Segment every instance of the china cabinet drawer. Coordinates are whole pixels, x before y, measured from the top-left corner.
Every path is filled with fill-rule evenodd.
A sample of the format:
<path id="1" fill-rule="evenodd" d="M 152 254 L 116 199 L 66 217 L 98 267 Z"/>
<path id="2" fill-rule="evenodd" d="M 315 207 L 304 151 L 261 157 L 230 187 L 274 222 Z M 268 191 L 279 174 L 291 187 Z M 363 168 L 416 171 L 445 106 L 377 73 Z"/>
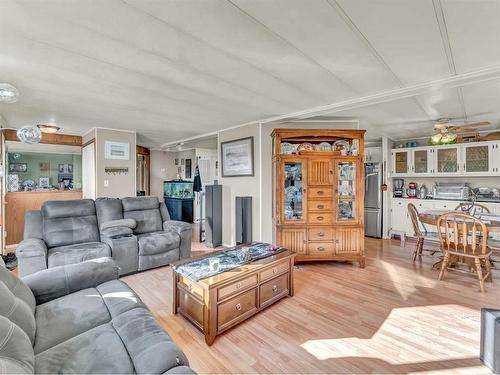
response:
<path id="1" fill-rule="evenodd" d="M 278 275 L 281 273 L 286 272 L 289 268 L 289 261 L 287 261 L 279 263 L 271 268 L 264 270 L 260 272 L 260 280 L 263 281 Z"/>
<path id="2" fill-rule="evenodd" d="M 253 286 L 257 285 L 258 281 L 257 274 L 256 274 L 246 278 L 245 278 L 232 284 L 222 287 L 218 289 L 218 300 L 221 300 L 229 296 L 247 288 Z"/>
<path id="3" fill-rule="evenodd" d="M 309 243 L 308 246 L 308 255 L 311 256 L 329 256 L 333 255 L 334 251 L 334 246 L 333 242 L 319 242 L 315 243 Z"/>
<path id="4" fill-rule="evenodd" d="M 239 318 L 244 316 L 245 314 L 252 313 L 257 310 L 257 288 L 254 288 L 235 297 L 225 302 L 221 303 L 218 307 L 218 329 L 220 330 L 225 328 L 233 323 L 237 322 Z"/>
<path id="5" fill-rule="evenodd" d="M 312 200 L 309 200 L 308 205 L 310 211 L 331 211 L 333 205 L 331 200 L 320 200 L 316 201 Z"/>
<path id="6" fill-rule="evenodd" d="M 308 231 L 308 240 L 311 241 L 333 241 L 334 233 L 334 232 L 332 228 L 310 228 Z"/>
<path id="7" fill-rule="evenodd" d="M 287 273 L 268 281 L 260 286 L 260 306 L 266 305 L 267 303 L 272 302 L 275 298 L 284 294 L 288 294 L 289 289 L 288 284 L 289 278 L 289 274 Z"/>
<path id="8" fill-rule="evenodd" d="M 326 188 L 310 187 L 308 191 L 308 196 L 310 199 L 319 198 L 331 198 L 333 194 L 333 190 L 330 188 Z"/>
<path id="9" fill-rule="evenodd" d="M 325 213 L 319 212 L 309 212 L 308 215 L 308 222 L 314 224 L 325 224 L 330 225 L 334 222 L 333 214 L 329 212 L 323 212 Z"/>

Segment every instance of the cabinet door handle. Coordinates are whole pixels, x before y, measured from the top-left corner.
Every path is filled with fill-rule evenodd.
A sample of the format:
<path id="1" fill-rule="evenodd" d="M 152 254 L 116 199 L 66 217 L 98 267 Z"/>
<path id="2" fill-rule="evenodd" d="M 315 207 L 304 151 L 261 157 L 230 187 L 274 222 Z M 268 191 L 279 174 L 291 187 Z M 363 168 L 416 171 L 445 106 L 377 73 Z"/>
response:
<path id="1" fill-rule="evenodd" d="M 323 232 L 319 232 L 318 235 L 318 237 L 324 237 L 325 234 Z"/>
<path id="2" fill-rule="evenodd" d="M 237 311 L 241 310 L 242 307 L 240 303 L 239 303 L 237 304 L 236 304 L 235 308 L 237 309 L 235 310 L 239 310 Z"/>
<path id="3" fill-rule="evenodd" d="M 272 271 L 273 274 L 276 274 L 277 273 L 277 269 L 275 268 L 273 268 Z"/>
<path id="4" fill-rule="evenodd" d="M 457 163 L 457 171 L 461 170 L 460 169 L 459 163 Z"/>
<path id="5" fill-rule="evenodd" d="M 240 289 L 242 286 L 241 282 L 238 282 L 236 285 L 236 289 Z"/>

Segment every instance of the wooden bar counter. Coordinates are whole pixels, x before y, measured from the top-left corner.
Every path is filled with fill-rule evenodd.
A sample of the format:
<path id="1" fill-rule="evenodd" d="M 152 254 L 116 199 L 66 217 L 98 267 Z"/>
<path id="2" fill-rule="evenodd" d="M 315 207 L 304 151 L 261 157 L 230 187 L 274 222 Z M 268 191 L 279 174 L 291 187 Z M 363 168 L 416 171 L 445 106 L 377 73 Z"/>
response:
<path id="1" fill-rule="evenodd" d="M 80 199 L 82 198 L 82 194 L 81 190 L 49 190 L 47 191 L 35 191 L 7 192 L 5 196 L 5 217 L 6 239 L 6 245 L 11 245 L 18 244 L 23 238 L 25 211 L 30 209 L 39 210 L 44 202 L 52 200 L 63 200 Z"/>

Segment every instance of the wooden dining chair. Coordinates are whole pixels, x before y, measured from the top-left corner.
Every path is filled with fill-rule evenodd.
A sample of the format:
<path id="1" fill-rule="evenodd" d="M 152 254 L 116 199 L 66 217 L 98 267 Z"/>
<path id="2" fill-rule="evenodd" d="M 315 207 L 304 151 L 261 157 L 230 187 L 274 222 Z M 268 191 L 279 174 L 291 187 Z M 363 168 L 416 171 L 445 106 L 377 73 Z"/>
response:
<path id="1" fill-rule="evenodd" d="M 489 208 L 483 205 L 477 203 L 473 203 L 461 202 L 455 209 L 455 211 L 459 211 L 463 213 L 464 213 L 463 207 L 469 214 L 470 209 L 474 206 L 475 212 L 476 213 L 490 213 L 490 212 Z"/>
<path id="2" fill-rule="evenodd" d="M 487 245 L 487 229 L 485 225 L 481 220 L 466 214 L 456 212 L 452 212 L 440 216 L 437 222 L 438 233 L 442 251 L 444 255 L 438 280 L 442 280 L 445 271 L 451 263 L 465 263 L 474 268 L 477 274 L 479 280 L 481 293 L 485 291 L 484 284 L 484 280 L 493 281 L 492 277 L 490 260 L 491 252 Z M 483 267 L 487 272 L 483 276 Z M 472 265 L 470 261 L 473 261 Z"/>
<path id="3" fill-rule="evenodd" d="M 424 244 L 427 240 L 427 243 L 433 242 L 438 246 L 439 242 L 437 233 L 428 232 L 424 226 L 423 228 L 424 230 L 421 229 L 421 224 L 418 218 L 418 211 L 414 204 L 409 203 L 407 207 L 410 218 L 413 226 L 414 236 L 417 240 L 415 249 L 412 255 L 412 261 L 415 262 L 417 256 L 421 256 L 423 251 L 432 251 L 436 253 L 437 249 L 425 249 Z"/>

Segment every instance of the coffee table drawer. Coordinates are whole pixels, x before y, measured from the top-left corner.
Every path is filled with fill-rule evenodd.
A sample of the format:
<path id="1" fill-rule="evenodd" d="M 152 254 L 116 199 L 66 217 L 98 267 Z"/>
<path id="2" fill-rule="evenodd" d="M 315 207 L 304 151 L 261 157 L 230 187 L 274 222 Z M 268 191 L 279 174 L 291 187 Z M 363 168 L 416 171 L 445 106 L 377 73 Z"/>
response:
<path id="1" fill-rule="evenodd" d="M 258 281 L 257 273 L 251 276 L 238 281 L 232 284 L 222 287 L 218 288 L 218 299 L 219 301 L 229 296 L 247 288 L 253 286 L 257 285 Z"/>
<path id="2" fill-rule="evenodd" d="M 185 277 L 180 276 L 178 282 L 178 283 L 186 289 L 192 294 L 202 299 L 203 299 L 204 292 L 203 294 L 203 288 L 197 284 L 198 283 L 192 281 Z"/>
<path id="3" fill-rule="evenodd" d="M 254 288 L 218 305 L 218 331 L 222 330 L 234 323 L 238 322 L 240 318 L 243 319 L 247 317 L 246 315 L 250 315 L 257 310 L 257 288 Z"/>
<path id="4" fill-rule="evenodd" d="M 289 273 L 287 273 L 282 275 L 268 281 L 264 283 L 260 286 L 260 306 L 266 305 L 271 302 L 277 297 L 283 294 L 288 294 L 289 287 L 288 285 L 289 277 Z"/>
<path id="5" fill-rule="evenodd" d="M 260 280 L 263 281 L 278 275 L 279 274 L 285 272 L 289 270 L 289 261 L 287 260 L 285 261 L 277 264 L 271 268 L 269 268 L 260 272 Z"/>

